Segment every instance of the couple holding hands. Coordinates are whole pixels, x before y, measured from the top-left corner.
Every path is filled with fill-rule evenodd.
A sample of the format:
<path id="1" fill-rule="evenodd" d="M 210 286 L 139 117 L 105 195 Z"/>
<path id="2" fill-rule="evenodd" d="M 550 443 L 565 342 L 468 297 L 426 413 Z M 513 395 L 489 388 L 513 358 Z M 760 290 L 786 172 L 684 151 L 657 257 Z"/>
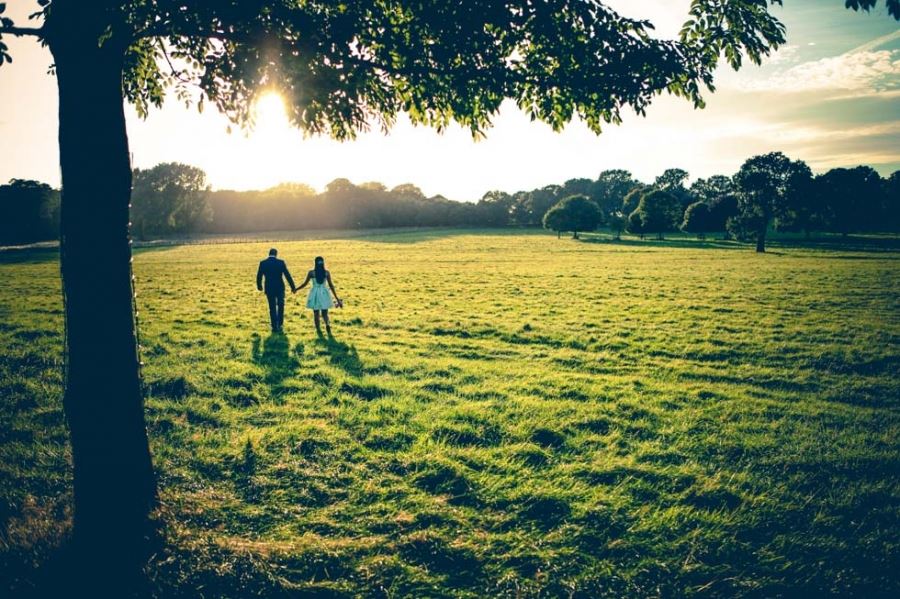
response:
<path id="1" fill-rule="evenodd" d="M 333 306 L 342 307 L 342 303 L 335 290 L 330 273 L 325 269 L 323 257 L 315 257 L 313 270 L 308 271 L 305 281 L 297 288 L 294 283 L 285 262 L 277 257 L 277 249 L 271 248 L 268 257 L 260 262 L 256 279 L 258 290 L 265 292 L 268 301 L 272 332 L 281 332 L 283 327 L 285 292 L 284 278 L 286 279 L 293 294 L 302 289 L 312 282 L 312 286 L 307 299 L 307 308 L 314 311 L 314 320 L 317 333 L 321 336 L 320 318 L 324 320 L 327 333 L 331 337 L 331 330 L 328 312 Z M 334 294 L 334 302 L 331 301 Z"/>

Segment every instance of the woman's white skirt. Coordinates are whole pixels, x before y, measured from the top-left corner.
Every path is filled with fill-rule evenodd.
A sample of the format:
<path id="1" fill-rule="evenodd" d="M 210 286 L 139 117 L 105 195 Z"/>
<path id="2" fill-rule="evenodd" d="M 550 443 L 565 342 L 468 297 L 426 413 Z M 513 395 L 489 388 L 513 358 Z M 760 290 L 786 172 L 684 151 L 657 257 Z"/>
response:
<path id="1" fill-rule="evenodd" d="M 323 285 L 314 285 L 310 291 L 307 300 L 307 308 L 314 310 L 327 310 L 332 308 L 333 306 L 331 295 L 327 288 Z"/>

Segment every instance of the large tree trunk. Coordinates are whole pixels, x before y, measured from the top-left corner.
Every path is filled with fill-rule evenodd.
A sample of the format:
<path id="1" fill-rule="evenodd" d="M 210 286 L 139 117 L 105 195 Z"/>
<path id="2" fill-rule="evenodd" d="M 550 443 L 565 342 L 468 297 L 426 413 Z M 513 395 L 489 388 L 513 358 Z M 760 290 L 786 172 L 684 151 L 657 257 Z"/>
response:
<path id="1" fill-rule="evenodd" d="M 80 3 L 61 5 L 49 44 L 55 59 L 59 91 L 59 137 L 62 180 L 61 265 L 65 306 L 67 371 L 64 407 L 70 432 L 74 470 L 74 547 L 88 568 L 78 573 L 89 579 L 93 568 L 102 568 L 111 586 L 131 575 L 147 542 L 148 515 L 157 497 L 144 419 L 133 300 L 130 240 L 128 232 L 131 171 L 122 95 L 123 42 L 113 39 L 98 46 L 97 13 Z M 81 13 L 63 13 L 63 6 Z"/>
<path id="2" fill-rule="evenodd" d="M 765 243 L 766 229 L 762 229 L 757 232 L 756 251 L 758 253 L 765 253 Z"/>

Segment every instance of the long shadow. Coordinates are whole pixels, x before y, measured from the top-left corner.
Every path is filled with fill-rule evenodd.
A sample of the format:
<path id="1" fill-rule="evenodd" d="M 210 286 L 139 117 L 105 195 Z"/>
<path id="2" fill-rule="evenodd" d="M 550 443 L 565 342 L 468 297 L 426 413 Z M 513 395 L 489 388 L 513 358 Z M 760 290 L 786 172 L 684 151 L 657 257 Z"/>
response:
<path id="1" fill-rule="evenodd" d="M 617 240 L 609 238 L 593 237 L 582 237 L 577 240 L 586 243 L 591 243 L 629 247 L 640 247 L 648 249 L 657 248 L 710 249 L 745 250 L 749 245 L 730 240 L 710 239 L 705 240 L 670 238 L 661 240 L 648 238 L 643 240 L 637 239 L 621 239 Z"/>
<path id="2" fill-rule="evenodd" d="M 49 262 L 58 262 L 60 258 L 60 252 L 58 244 L 46 245 L 15 247 L 0 247 L 0 264 L 39 264 Z M 143 247 L 134 247 L 131 253 L 136 256 L 146 252 L 156 252 L 174 249 L 175 245 L 167 245 L 163 246 Z"/>
<path id="3" fill-rule="evenodd" d="M 870 252 L 893 252 L 900 251 L 900 237 L 872 236 L 857 236 L 849 235 L 845 238 L 837 235 L 807 239 L 803 238 L 775 238 L 768 243 L 773 247 L 788 248 L 805 248 L 818 250 L 839 251 Z"/>
<path id="4" fill-rule="evenodd" d="M 38 247 L 6 248 L 0 249 L 0 264 L 38 264 L 48 262 L 54 262 L 59 260 L 59 248 L 55 246 L 51 247 Z"/>
<path id="5" fill-rule="evenodd" d="M 296 354 L 302 354 L 302 345 L 292 353 L 288 337 L 282 333 L 272 333 L 264 341 L 258 333 L 254 333 L 252 337 L 251 355 L 253 363 L 262 367 L 265 372 L 264 381 L 274 391 L 281 387 L 284 380 L 295 375 L 300 367 L 300 361 Z"/>
<path id="6" fill-rule="evenodd" d="M 336 340 L 332 335 L 327 337 L 320 337 L 317 342 L 319 345 L 323 346 L 330 362 L 335 366 L 343 370 L 354 377 L 358 377 L 362 376 L 364 369 L 363 364 L 359 358 L 358 353 L 355 347 L 347 343 Z"/>

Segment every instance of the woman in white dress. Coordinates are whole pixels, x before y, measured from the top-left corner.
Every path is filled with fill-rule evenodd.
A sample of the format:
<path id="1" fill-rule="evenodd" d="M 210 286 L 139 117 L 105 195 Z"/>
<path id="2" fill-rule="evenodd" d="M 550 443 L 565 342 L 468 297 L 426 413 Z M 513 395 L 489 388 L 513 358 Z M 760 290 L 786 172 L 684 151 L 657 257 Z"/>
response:
<path id="1" fill-rule="evenodd" d="M 307 308 L 313 310 L 315 326 L 318 334 L 322 335 L 320 324 L 320 314 L 325 323 L 327 334 L 331 336 L 331 331 L 328 310 L 332 308 L 335 303 L 340 307 L 342 303 L 335 290 L 331 277 L 330 272 L 325 269 L 323 257 L 316 257 L 314 261 L 314 269 L 309 271 L 305 280 L 294 292 L 299 291 L 312 281 L 312 286 L 307 299 Z M 332 301 L 332 293 L 334 297 L 334 303 Z"/>

